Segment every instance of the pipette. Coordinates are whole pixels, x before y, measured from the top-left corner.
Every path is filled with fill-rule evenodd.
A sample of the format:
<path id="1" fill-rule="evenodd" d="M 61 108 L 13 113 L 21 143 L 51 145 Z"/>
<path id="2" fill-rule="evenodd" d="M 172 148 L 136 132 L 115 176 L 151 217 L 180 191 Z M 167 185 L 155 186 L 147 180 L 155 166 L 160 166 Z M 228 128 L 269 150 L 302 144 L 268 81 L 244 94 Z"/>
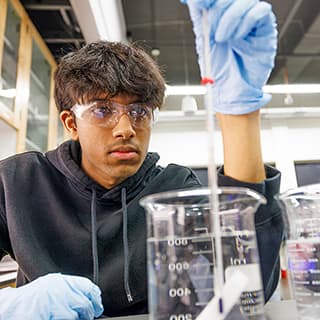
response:
<path id="1" fill-rule="evenodd" d="M 208 143 L 209 147 L 208 180 L 211 191 L 211 197 L 212 223 L 211 227 L 214 232 L 216 265 L 214 287 L 216 296 L 220 296 L 218 303 L 219 303 L 219 310 L 221 314 L 224 312 L 222 291 L 224 283 L 223 268 L 223 261 L 221 237 L 219 213 L 219 204 L 217 182 L 217 177 L 215 156 L 214 143 L 215 128 L 213 106 L 213 99 L 212 88 L 214 80 L 211 77 L 210 50 L 210 33 L 208 19 L 206 10 L 203 9 L 202 20 L 204 51 L 203 59 L 204 65 L 202 83 L 206 86 L 205 103 L 207 118 Z"/>

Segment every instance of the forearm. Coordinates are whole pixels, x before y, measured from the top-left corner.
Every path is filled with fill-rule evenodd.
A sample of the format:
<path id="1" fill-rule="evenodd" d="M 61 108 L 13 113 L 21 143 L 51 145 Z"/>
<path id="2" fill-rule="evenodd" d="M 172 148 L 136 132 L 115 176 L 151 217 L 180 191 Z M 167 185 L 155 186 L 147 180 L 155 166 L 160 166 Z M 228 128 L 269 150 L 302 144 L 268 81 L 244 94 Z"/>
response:
<path id="1" fill-rule="evenodd" d="M 224 174 L 238 180 L 253 183 L 258 183 L 265 179 L 265 172 L 262 154 L 260 136 L 260 113 L 258 109 L 257 111 L 247 114 L 242 115 L 216 114 L 222 134 L 224 154 Z"/>

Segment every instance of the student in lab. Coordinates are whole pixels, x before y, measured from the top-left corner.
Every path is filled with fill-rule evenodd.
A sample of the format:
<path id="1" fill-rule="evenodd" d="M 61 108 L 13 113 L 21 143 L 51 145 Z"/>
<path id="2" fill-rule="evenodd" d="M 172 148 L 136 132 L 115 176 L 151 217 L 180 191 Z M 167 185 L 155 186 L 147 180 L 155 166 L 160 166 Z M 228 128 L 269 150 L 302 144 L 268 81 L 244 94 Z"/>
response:
<path id="1" fill-rule="evenodd" d="M 165 83 L 154 61 L 137 46 L 99 40 L 63 57 L 55 74 L 55 98 L 60 118 L 72 138 L 48 153 L 30 152 L 13 156 L 0 162 L 0 257 L 9 253 L 19 264 L 17 288 L 0 289 L 0 318 L 8 320 L 27 319 L 90 319 L 101 314 L 115 316 L 147 313 L 146 232 L 145 211 L 139 204 L 140 197 L 157 192 L 185 188 L 197 188 L 201 184 L 190 168 L 174 165 L 163 168 L 157 165 L 158 153 L 148 153 L 148 146 L 156 109 L 162 106 L 165 88 Z M 210 23 L 212 75 L 215 79 L 213 103 L 222 133 L 224 146 L 224 166 L 218 170 L 218 183 L 222 186 L 245 186 L 264 194 L 269 204 L 261 206 L 256 216 L 256 227 L 259 246 L 265 298 L 269 299 L 278 284 L 279 265 L 278 255 L 283 229 L 280 211 L 272 196 L 279 191 L 280 173 L 275 169 L 264 166 L 261 153 L 259 109 L 268 102 L 269 97 L 261 91 L 274 65 L 277 37 L 275 18 L 268 3 L 255 0 L 242 1 L 188 0 L 191 18 L 193 22 L 200 67 L 203 68 L 203 33 L 201 21 L 202 10 L 207 10 Z"/>

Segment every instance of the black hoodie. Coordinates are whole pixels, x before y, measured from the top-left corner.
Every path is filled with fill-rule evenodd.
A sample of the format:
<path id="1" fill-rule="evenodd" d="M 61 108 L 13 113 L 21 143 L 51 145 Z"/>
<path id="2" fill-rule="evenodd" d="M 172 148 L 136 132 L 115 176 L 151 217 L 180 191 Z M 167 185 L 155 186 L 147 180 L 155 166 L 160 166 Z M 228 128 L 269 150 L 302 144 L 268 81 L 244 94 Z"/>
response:
<path id="1" fill-rule="evenodd" d="M 160 157 L 155 153 L 149 153 L 138 172 L 110 190 L 103 188 L 84 173 L 81 168 L 81 152 L 79 143 L 67 141 L 56 149 L 48 152 L 44 155 L 38 152 L 29 152 L 13 156 L 0 162 L 0 257 L 8 252 L 19 264 L 17 286 L 21 285 L 48 273 L 57 272 L 88 277 L 96 282 L 102 290 L 102 297 L 106 315 L 113 316 L 147 313 L 146 231 L 145 213 L 138 201 L 145 195 L 165 191 L 186 188 L 195 188 L 202 185 L 191 169 L 172 164 L 165 168 L 155 165 Z M 280 175 L 275 169 L 267 168 L 268 178 L 260 184 L 245 184 L 223 175 L 223 168 L 219 173 L 219 185 L 246 186 L 264 194 L 269 201 L 267 206 L 261 206 L 256 215 L 256 224 L 265 294 L 268 300 L 278 281 L 278 252 L 282 236 L 283 229 L 280 211 L 272 197 L 279 191 Z"/>

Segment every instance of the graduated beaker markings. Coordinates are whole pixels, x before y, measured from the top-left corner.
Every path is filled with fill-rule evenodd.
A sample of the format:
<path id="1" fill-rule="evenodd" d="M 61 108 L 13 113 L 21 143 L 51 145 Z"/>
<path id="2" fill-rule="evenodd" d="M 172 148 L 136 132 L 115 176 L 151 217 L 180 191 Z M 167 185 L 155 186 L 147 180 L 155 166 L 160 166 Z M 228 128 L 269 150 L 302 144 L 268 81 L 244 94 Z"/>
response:
<path id="1" fill-rule="evenodd" d="M 214 238 L 206 233 L 192 237 L 168 237 L 161 239 L 153 237 L 148 239 L 148 270 L 153 279 L 153 286 L 149 286 L 149 290 L 152 290 L 151 296 L 155 300 L 151 312 L 157 315 L 156 319 L 173 319 L 172 315 L 183 317 L 180 313 L 181 309 L 188 313 L 190 319 L 194 319 L 208 303 L 214 295 Z M 250 276 L 250 284 L 242 294 L 239 301 L 242 311 L 248 315 L 252 315 L 262 313 L 264 300 L 262 286 L 259 275 L 259 265 L 257 261 L 257 251 L 253 244 L 255 233 L 247 230 L 232 232 L 228 231 L 222 234 L 223 258 L 226 278 L 230 277 L 240 267 L 242 272 Z"/>
<path id="2" fill-rule="evenodd" d="M 149 276 L 151 273 L 154 277 L 154 285 L 151 289 L 151 295 L 155 300 L 150 313 L 156 315 L 156 319 L 186 319 L 193 320 L 213 296 L 213 260 L 212 243 L 208 235 L 201 242 L 197 241 L 193 242 L 196 238 L 191 237 L 158 239 L 154 238 L 148 239 L 148 257 L 154 257 L 148 261 Z M 204 253 L 200 254 L 200 251 L 209 253 Z"/>
<path id="3" fill-rule="evenodd" d="M 218 262 L 216 255 L 216 242 L 213 230 L 213 218 L 218 216 L 212 214 L 211 195 L 211 190 L 205 189 L 184 190 L 161 193 L 145 197 L 139 202 L 147 209 L 148 233 L 147 243 L 148 257 L 148 275 L 149 311 L 153 320 L 194 320 L 212 299 L 215 294 L 216 277 L 222 273 L 224 280 L 232 279 L 239 272 L 246 275 L 250 280 L 241 295 L 236 307 L 250 319 L 262 319 L 264 301 L 257 244 L 255 231 L 254 214 L 259 205 L 267 201 L 260 195 L 246 188 L 226 188 L 217 189 L 219 198 L 219 215 L 220 229 L 218 241 L 221 242 L 221 255 Z"/>
<path id="4" fill-rule="evenodd" d="M 301 317 L 307 320 L 307 309 L 313 308 L 318 308 L 319 304 L 320 288 L 320 237 L 314 238 L 291 240 L 287 240 L 287 247 L 289 258 L 289 267 L 291 275 L 291 280 L 295 290 L 295 296 L 298 308 L 301 308 L 301 312 L 305 314 Z M 320 311 L 317 311 L 317 316 L 320 315 Z"/>
<path id="5" fill-rule="evenodd" d="M 279 195 L 278 199 L 284 214 L 284 221 L 286 229 L 286 239 L 288 258 L 288 264 L 290 272 L 290 279 L 292 283 L 297 304 L 299 319 L 304 320 L 318 320 L 320 317 L 320 305 L 319 301 L 320 295 L 320 184 L 305 186 L 290 190 Z"/>

